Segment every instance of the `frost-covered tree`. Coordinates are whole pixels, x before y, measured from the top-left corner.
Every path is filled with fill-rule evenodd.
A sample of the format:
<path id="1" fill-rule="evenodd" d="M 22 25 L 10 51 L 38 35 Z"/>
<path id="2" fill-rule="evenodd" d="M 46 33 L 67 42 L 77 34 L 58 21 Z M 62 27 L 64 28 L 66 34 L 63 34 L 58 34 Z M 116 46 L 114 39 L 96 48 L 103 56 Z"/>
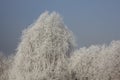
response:
<path id="1" fill-rule="evenodd" d="M 97 61 L 101 62 L 100 63 L 99 65 L 100 71 L 100 76 L 101 76 L 103 80 L 119 80 L 120 78 L 120 41 L 112 41 L 110 45 L 101 51 L 100 57 L 99 57 Z"/>
<path id="2" fill-rule="evenodd" d="M 8 74 L 9 70 L 8 72 L 10 65 L 11 61 L 9 60 L 12 60 L 7 58 L 9 57 L 5 56 L 1 51 L 0 53 L 0 80 L 8 80 Z"/>
<path id="3" fill-rule="evenodd" d="M 112 41 L 110 45 L 93 45 L 88 48 L 84 47 L 79 49 L 79 50 L 74 51 L 74 42 L 72 34 L 67 28 L 64 24 L 61 18 L 58 13 L 54 12 L 50 14 L 47 12 L 45 12 L 38 18 L 36 22 L 23 31 L 23 35 L 22 35 L 20 44 L 18 46 L 17 51 L 15 56 L 9 57 L 9 59 L 5 60 L 1 58 L 0 59 L 2 67 L 0 65 L 0 80 L 118 80 L 120 79 L 120 41 Z M 12 67 L 11 65 L 12 62 Z M 8 69 L 5 68 L 7 67 Z M 8 78 L 9 75 L 9 79 Z"/>
<path id="4" fill-rule="evenodd" d="M 71 74 L 71 80 L 98 80 L 93 78 L 97 77 L 96 76 L 95 73 L 96 75 L 97 71 L 95 67 L 96 67 L 96 65 L 94 66 L 93 64 L 97 64 L 96 61 L 97 57 L 99 56 L 100 50 L 100 46 L 92 46 L 88 48 L 85 47 L 81 48 L 80 49 L 75 51 L 73 55 L 71 57 L 71 62 L 69 66 L 70 66 Z"/>
<path id="5" fill-rule="evenodd" d="M 0 78 L 1 80 L 4 73 L 5 67 L 4 57 L 2 52 L 0 52 Z"/>
<path id="6" fill-rule="evenodd" d="M 10 69 L 10 73 L 9 78 L 11 80 L 69 80 L 68 60 L 68 59 L 74 48 L 74 43 L 71 31 L 70 32 L 64 24 L 60 16 L 55 12 L 54 12 L 50 14 L 48 12 L 44 12 L 38 19 L 38 20 L 25 30 L 24 31 L 22 36 L 21 41 L 17 49 L 17 53 L 16 53 L 14 61 L 12 65 L 12 69 Z"/>
<path id="7" fill-rule="evenodd" d="M 98 45 L 89 47 L 90 48 L 82 48 L 78 50 L 75 51 L 73 56 L 71 58 L 71 64 L 68 66 L 70 66 L 71 74 L 71 80 L 119 80 L 120 78 L 120 41 L 114 41 L 108 46 L 104 45 L 102 46 Z"/>

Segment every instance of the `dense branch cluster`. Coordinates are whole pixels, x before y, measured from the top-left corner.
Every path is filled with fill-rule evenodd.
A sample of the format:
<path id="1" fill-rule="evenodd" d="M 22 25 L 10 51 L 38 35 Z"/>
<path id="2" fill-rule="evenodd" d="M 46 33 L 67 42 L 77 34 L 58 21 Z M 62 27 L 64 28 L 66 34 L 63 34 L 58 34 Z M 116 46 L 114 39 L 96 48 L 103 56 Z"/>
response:
<path id="1" fill-rule="evenodd" d="M 75 51 L 72 57 L 71 58 L 71 65 L 70 63 L 71 69 L 70 69 L 71 71 L 71 75 L 73 79 L 74 80 L 74 79 L 81 80 L 85 80 L 83 79 L 88 80 L 119 80 L 120 78 L 120 41 L 113 41 L 109 46 L 101 45 L 94 45 L 88 48 L 85 48 L 85 47 Z"/>
<path id="2" fill-rule="evenodd" d="M 4 56 L 5 55 L 0 54 L 0 80 L 119 80 L 120 78 L 120 41 L 112 41 L 110 45 L 93 45 L 88 48 L 84 47 L 77 50 L 75 50 L 75 44 L 72 32 L 65 26 L 61 18 L 58 13 L 54 12 L 50 14 L 47 12 L 45 12 L 38 18 L 36 22 L 31 25 L 26 29 L 23 31 L 23 35 L 22 35 L 20 44 L 18 46 L 16 54 L 7 58 L 2 56 Z"/>

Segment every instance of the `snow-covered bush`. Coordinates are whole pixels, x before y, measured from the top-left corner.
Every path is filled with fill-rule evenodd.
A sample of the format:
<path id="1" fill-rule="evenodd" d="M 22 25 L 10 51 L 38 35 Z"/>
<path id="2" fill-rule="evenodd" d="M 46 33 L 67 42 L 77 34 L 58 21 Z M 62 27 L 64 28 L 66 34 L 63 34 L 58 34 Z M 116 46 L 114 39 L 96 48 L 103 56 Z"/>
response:
<path id="1" fill-rule="evenodd" d="M 108 46 L 104 46 L 106 45 L 100 46 L 101 45 L 92 46 L 88 48 L 81 48 L 78 50 L 76 50 L 71 58 L 71 62 L 69 66 L 70 66 L 71 74 L 71 80 L 119 80 L 120 78 L 120 41 L 114 41 Z"/>
<path id="2" fill-rule="evenodd" d="M 17 53 L 16 53 L 14 61 L 12 65 L 12 69 L 10 69 L 10 73 L 9 78 L 11 80 L 69 80 L 68 60 L 68 59 L 70 55 L 73 51 L 74 47 L 74 42 L 71 31 L 69 31 L 62 21 L 61 17 L 55 12 L 54 12 L 50 14 L 47 12 L 46 12 L 42 14 L 38 20 L 25 30 L 24 29 L 23 35 L 21 39 L 21 41 L 17 49 Z"/>

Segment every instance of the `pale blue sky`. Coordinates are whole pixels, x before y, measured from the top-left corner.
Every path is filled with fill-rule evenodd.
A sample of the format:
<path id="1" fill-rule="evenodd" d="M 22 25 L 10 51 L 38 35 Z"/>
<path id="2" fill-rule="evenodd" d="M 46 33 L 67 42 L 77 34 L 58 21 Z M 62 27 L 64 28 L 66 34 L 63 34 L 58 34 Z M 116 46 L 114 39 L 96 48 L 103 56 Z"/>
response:
<path id="1" fill-rule="evenodd" d="M 79 47 L 88 46 L 92 44 L 98 44 L 109 43 L 113 40 L 119 40 L 120 38 L 120 0 L 0 0 L 0 51 L 1 51 L 7 54 L 14 52 L 17 46 L 19 41 L 20 41 L 21 31 L 29 25 L 33 23 L 41 13 L 47 10 L 51 12 L 54 11 L 58 12 L 63 17 L 64 23 L 69 27 L 67 28 L 71 29 L 76 37 L 77 41 L 77 43 Z"/>

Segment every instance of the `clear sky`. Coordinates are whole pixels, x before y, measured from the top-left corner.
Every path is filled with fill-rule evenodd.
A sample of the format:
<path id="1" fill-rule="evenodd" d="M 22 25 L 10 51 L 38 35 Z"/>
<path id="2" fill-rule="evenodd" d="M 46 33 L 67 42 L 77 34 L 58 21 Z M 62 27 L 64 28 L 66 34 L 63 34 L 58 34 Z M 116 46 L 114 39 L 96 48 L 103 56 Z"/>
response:
<path id="1" fill-rule="evenodd" d="M 119 40 L 120 38 L 120 0 L 0 0 L 0 51 L 5 52 L 3 53 L 9 54 L 14 52 L 17 46 L 19 41 L 20 41 L 21 31 L 31 24 L 37 19 L 40 14 L 47 10 L 51 12 L 54 11 L 58 12 L 63 18 L 64 22 L 68 27 L 68 28 L 72 30 L 75 36 L 77 41 L 76 41 L 79 47 L 88 46 L 89 46 L 92 44 L 98 44 L 109 43 L 113 40 Z"/>

